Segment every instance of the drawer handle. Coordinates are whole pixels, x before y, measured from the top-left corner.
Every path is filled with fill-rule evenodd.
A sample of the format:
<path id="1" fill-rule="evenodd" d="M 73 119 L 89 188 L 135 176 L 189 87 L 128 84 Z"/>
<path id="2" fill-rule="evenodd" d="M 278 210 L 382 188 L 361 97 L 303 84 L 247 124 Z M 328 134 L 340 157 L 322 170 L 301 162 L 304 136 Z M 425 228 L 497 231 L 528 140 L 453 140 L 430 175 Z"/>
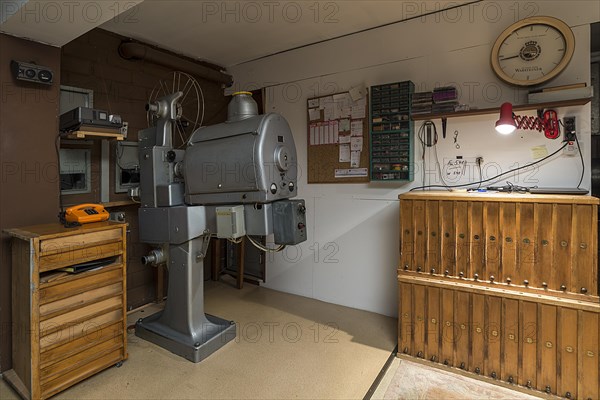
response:
<path id="1" fill-rule="evenodd" d="M 499 334 L 498 331 L 494 330 L 491 332 L 492 336 L 497 337 L 498 337 Z"/>
<path id="2" fill-rule="evenodd" d="M 451 322 L 450 321 L 446 321 L 445 325 L 448 327 L 452 326 L 451 325 Z"/>
<path id="3" fill-rule="evenodd" d="M 542 240 L 542 245 L 544 246 L 548 246 L 549 242 L 548 240 Z"/>
<path id="4" fill-rule="evenodd" d="M 574 351 L 574 348 L 570 346 L 568 346 L 565 348 L 566 352 L 571 353 L 575 352 Z"/>
<path id="5" fill-rule="evenodd" d="M 405 318 L 409 318 L 409 314 L 408 313 L 404 313 L 403 316 Z"/>
<path id="6" fill-rule="evenodd" d="M 465 330 L 466 329 L 466 325 L 465 324 L 461 324 L 460 326 L 461 330 Z"/>
<path id="7" fill-rule="evenodd" d="M 550 349 L 550 348 L 554 347 L 553 346 L 552 342 L 548 341 L 546 343 L 545 341 L 545 346 Z"/>
<path id="8" fill-rule="evenodd" d="M 476 330 L 477 333 L 481 334 L 482 333 L 482 329 L 479 327 L 477 327 Z"/>
<path id="9" fill-rule="evenodd" d="M 513 334 L 509 334 L 508 336 L 509 340 L 510 340 L 514 341 L 515 339 L 515 335 Z"/>
<path id="10" fill-rule="evenodd" d="M 586 354 L 588 357 L 594 357 L 595 353 L 592 351 L 587 351 Z"/>
<path id="11" fill-rule="evenodd" d="M 561 247 L 566 247 L 568 246 L 568 242 L 564 240 L 560 242 Z"/>
<path id="12" fill-rule="evenodd" d="M 528 344 L 532 344 L 533 343 L 533 339 L 529 337 L 526 339 L 526 341 Z"/>
<path id="13" fill-rule="evenodd" d="M 587 244 L 585 243 L 581 243 L 580 246 L 581 249 L 585 249 L 587 248 Z"/>
<path id="14" fill-rule="evenodd" d="M 437 324 L 437 322 L 436 318 L 432 318 L 431 321 L 432 324 Z"/>

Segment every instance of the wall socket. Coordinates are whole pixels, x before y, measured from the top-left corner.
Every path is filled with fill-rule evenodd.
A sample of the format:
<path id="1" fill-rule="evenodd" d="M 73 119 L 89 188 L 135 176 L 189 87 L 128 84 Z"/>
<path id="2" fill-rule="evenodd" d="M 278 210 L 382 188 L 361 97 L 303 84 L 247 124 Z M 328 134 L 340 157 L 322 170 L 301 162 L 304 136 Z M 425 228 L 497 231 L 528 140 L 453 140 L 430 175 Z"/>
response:
<path id="1" fill-rule="evenodd" d="M 575 117 L 564 117 L 563 120 L 563 131 L 564 129 L 563 138 L 563 142 L 567 141 L 570 142 L 575 141 L 576 131 L 576 126 Z"/>

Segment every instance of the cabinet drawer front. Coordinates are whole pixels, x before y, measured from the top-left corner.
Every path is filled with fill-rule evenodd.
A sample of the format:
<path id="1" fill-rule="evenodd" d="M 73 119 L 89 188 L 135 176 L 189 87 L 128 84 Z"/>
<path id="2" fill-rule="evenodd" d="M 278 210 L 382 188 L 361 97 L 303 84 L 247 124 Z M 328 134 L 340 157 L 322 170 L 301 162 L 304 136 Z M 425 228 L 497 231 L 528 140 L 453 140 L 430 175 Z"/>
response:
<path id="1" fill-rule="evenodd" d="M 65 374 L 57 376 L 56 378 L 41 385 L 42 398 L 47 398 L 61 391 L 86 378 L 98 372 L 111 366 L 124 359 L 123 349 L 117 349 L 101 357 L 81 366 L 76 369 Z"/>
<path id="2" fill-rule="evenodd" d="M 117 309 L 123 307 L 123 299 L 121 295 L 103 300 L 68 312 L 48 319 L 44 321 L 40 322 L 40 336 L 44 336 L 60 330 L 65 327 L 71 326 L 85 320 L 92 318 L 97 315 L 100 315 L 108 311 Z"/>
<path id="3" fill-rule="evenodd" d="M 85 306 L 92 303 L 100 301 L 109 297 L 113 297 L 122 294 L 123 285 L 120 281 L 110 285 L 97 288 L 55 301 L 44 304 L 39 307 L 40 319 L 43 320 L 50 318 L 55 315 L 65 313 Z"/>
<path id="4" fill-rule="evenodd" d="M 40 285 L 39 296 L 39 301 L 41 305 L 64 298 L 72 297 L 73 295 L 89 291 L 99 287 L 105 286 L 119 282 L 122 282 L 122 264 L 114 267 L 106 267 L 100 271 L 92 273 L 85 273 L 73 279 L 69 279 L 62 283 L 52 284 L 44 284 Z"/>
<path id="5" fill-rule="evenodd" d="M 122 348 L 123 344 L 109 339 L 99 343 L 67 358 L 42 368 L 40 372 L 40 381 L 42 385 L 58 377 L 58 375 L 64 375 L 103 356 L 103 355 Z"/>
<path id="6" fill-rule="evenodd" d="M 41 332 L 40 347 L 42 352 L 59 346 L 85 336 L 103 326 L 121 321 L 123 320 L 123 310 L 121 309 L 112 310 L 105 313 L 83 321 L 67 326 L 62 329 L 53 331 L 46 334 L 46 332 Z"/>
<path id="7" fill-rule="evenodd" d="M 123 322 L 119 321 L 105 326 L 100 326 L 96 329 L 87 330 L 84 335 L 58 346 L 44 350 L 40 355 L 40 368 L 45 368 L 64 359 L 68 358 L 89 348 L 94 347 L 103 342 L 107 341 L 124 346 L 126 338 L 123 331 Z"/>
<path id="8" fill-rule="evenodd" d="M 60 268 L 98 259 L 112 257 L 123 253 L 122 241 L 112 243 L 70 250 L 62 253 L 50 254 L 40 257 L 39 266 L 39 271 L 42 272 Z"/>
<path id="9" fill-rule="evenodd" d="M 94 246 L 122 240 L 122 230 L 119 228 L 108 230 L 88 233 L 50 239 L 40 241 L 40 255 L 56 254 L 61 253 L 68 252 L 85 247 Z"/>

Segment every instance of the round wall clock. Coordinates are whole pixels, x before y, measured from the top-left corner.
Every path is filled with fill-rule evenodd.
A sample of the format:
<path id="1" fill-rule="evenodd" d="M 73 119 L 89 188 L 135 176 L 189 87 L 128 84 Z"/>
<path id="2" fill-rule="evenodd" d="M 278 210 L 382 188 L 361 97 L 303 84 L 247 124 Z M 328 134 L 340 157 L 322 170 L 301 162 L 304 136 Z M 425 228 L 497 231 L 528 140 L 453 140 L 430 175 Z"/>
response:
<path id="1" fill-rule="evenodd" d="M 491 57 L 492 68 L 499 78 L 514 85 L 529 86 L 543 83 L 553 78 L 565 69 L 572 57 L 575 45 L 574 35 L 568 25 L 556 18 L 540 16 L 523 19 L 508 27 L 497 39 L 493 47 Z"/>

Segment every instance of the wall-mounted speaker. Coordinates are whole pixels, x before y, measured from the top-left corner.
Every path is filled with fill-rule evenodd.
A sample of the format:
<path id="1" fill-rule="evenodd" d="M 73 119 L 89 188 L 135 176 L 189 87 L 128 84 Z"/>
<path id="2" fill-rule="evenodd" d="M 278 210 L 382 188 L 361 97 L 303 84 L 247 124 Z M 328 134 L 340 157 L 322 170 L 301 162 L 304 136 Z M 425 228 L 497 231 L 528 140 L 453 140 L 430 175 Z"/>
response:
<path id="1" fill-rule="evenodd" d="M 53 74 L 52 70 L 47 67 L 42 66 L 35 64 L 12 60 L 11 63 L 11 68 L 13 75 L 15 79 L 20 80 L 51 85 L 53 82 Z"/>

